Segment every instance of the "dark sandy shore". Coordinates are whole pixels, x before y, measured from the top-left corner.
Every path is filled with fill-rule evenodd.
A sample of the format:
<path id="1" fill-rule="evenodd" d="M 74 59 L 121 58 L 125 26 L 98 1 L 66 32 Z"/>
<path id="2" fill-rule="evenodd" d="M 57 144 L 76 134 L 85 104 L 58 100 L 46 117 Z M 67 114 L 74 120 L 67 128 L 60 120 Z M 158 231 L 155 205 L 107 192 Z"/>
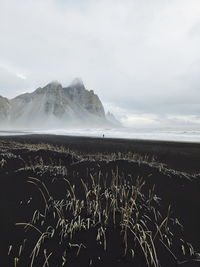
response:
<path id="1" fill-rule="evenodd" d="M 143 209 L 150 200 L 149 191 L 154 187 L 154 196 L 161 199 L 159 205 L 154 207 L 157 213 L 157 208 L 163 216 L 157 229 L 149 223 L 150 228 L 156 237 L 164 231 L 161 239 L 166 235 L 173 244 L 169 246 L 171 251 L 165 247 L 164 240 L 157 239 L 155 244 L 159 257 L 160 266 L 199 266 L 197 253 L 190 255 L 187 243 L 191 243 L 196 252 L 200 252 L 200 213 L 200 144 L 196 143 L 170 142 L 99 138 L 46 135 L 24 135 L 20 136 L 0 137 L 0 177 L 1 181 L 0 192 L 0 208 L 1 216 L 0 229 L 1 233 L 0 258 L 4 260 L 2 266 L 30 266 L 30 251 L 22 252 L 20 246 L 25 239 L 30 240 L 35 238 L 33 233 L 25 234 L 23 227 L 14 226 L 18 222 L 31 222 L 33 214 L 36 209 L 43 210 L 44 206 L 41 201 L 41 197 L 37 189 L 27 182 L 28 177 L 33 177 L 43 182 L 50 192 L 53 199 L 60 201 L 65 198 L 65 192 L 63 184 L 63 177 L 67 178 L 77 189 L 77 198 L 82 198 L 81 180 L 90 187 L 91 177 L 102 177 L 102 188 L 106 178 L 108 183 L 106 186 L 112 190 L 113 176 L 119 178 L 126 191 L 132 183 L 135 187 L 139 176 L 145 183 L 142 190 L 143 196 L 138 204 Z M 63 257 L 63 249 L 57 247 L 59 243 L 56 238 L 41 245 L 47 245 L 47 252 L 56 250 L 58 255 L 62 255 L 58 258 L 51 256 L 48 262 L 44 253 L 35 258 L 32 266 L 42 266 L 46 260 L 45 266 L 78 266 L 82 267 L 89 266 L 148 266 L 139 248 L 135 247 L 135 258 L 131 261 L 129 252 L 124 256 L 123 246 L 119 246 L 121 238 L 116 234 L 122 230 L 114 218 L 115 226 L 111 222 L 106 233 L 112 241 L 111 247 L 116 243 L 114 255 L 107 241 L 108 250 L 100 253 L 99 248 L 93 251 L 93 244 L 87 243 L 87 248 L 83 248 L 85 257 L 80 253 L 79 260 L 75 255 L 72 247 L 68 248 L 70 257 L 75 260 L 64 263 L 59 260 Z M 178 219 L 170 226 L 173 236 L 169 237 L 165 219 L 170 207 L 171 216 Z M 75 238 L 76 242 L 85 240 L 96 235 L 93 231 L 100 231 L 95 228 L 99 224 L 95 224 L 91 231 L 85 237 L 83 232 Z M 44 224 L 53 225 L 52 219 L 47 218 Z M 176 229 L 180 221 L 183 226 Z M 149 217 L 153 216 L 149 210 Z M 123 215 L 118 210 L 119 216 Z M 149 266 L 155 266 L 152 262 Z M 35 226 L 39 227 L 36 221 Z M 122 180 L 126 181 L 126 186 Z"/>
<path id="2" fill-rule="evenodd" d="M 126 139 L 99 138 L 85 137 L 61 136 L 53 135 L 24 135 L 22 136 L 0 137 L 1 140 L 11 140 L 24 143 L 30 143 L 35 144 L 44 143 L 48 143 L 53 145 L 64 146 L 67 148 L 85 153 L 104 153 L 121 152 L 125 153 L 129 152 L 138 153 L 144 156 L 144 155 L 153 156 L 160 162 L 168 164 L 170 168 L 189 172 L 194 173 L 200 173 L 200 143 L 185 142 L 161 141 L 144 140 Z"/>

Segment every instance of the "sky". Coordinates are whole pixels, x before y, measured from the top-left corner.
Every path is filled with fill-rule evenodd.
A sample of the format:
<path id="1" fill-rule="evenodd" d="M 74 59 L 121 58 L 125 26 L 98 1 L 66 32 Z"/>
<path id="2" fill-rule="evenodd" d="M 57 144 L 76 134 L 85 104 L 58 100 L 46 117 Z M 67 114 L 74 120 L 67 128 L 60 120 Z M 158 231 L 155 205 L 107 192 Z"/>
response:
<path id="1" fill-rule="evenodd" d="M 60 81 L 65 87 L 76 77 L 81 77 L 87 89 L 92 89 L 100 98 L 104 105 L 106 110 L 110 110 L 124 125 L 139 127 L 200 127 L 200 0 L 194 0 L 66 0 L 0 0 L 0 95 L 10 98 L 25 92 L 30 92 L 54 80 Z"/>

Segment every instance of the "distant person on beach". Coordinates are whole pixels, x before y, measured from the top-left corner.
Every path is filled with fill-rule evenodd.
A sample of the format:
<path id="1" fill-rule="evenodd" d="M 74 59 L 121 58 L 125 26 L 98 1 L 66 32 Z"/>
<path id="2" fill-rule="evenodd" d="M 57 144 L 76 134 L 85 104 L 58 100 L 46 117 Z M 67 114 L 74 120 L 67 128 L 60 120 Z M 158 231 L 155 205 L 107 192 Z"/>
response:
<path id="1" fill-rule="evenodd" d="M 104 139 L 104 135 L 103 133 L 103 137 Z"/>

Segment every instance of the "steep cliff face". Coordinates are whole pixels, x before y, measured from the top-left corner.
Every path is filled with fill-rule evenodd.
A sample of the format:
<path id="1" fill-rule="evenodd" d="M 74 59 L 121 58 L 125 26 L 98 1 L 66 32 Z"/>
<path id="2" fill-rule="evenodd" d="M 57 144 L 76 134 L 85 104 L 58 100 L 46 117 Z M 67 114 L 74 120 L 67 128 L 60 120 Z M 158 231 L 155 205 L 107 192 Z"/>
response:
<path id="1" fill-rule="evenodd" d="M 71 126 L 95 126 L 108 125 L 109 123 L 106 118 L 104 108 L 98 96 L 92 90 L 88 91 L 80 79 L 75 79 L 67 88 L 63 88 L 61 84 L 57 82 L 53 82 L 46 85 L 45 87 L 36 89 L 33 93 L 28 93 L 20 95 L 15 98 L 10 100 L 2 98 L 0 98 L 0 112 L 2 109 L 0 121 L 7 120 L 7 123 L 15 127 L 32 128 L 64 127 Z"/>
<path id="2" fill-rule="evenodd" d="M 102 104 L 99 98 L 94 92 L 93 90 L 87 91 L 83 83 L 80 79 L 75 79 L 69 87 L 64 88 L 64 91 L 65 95 L 69 101 L 69 105 L 77 108 L 75 109 L 79 112 L 87 112 L 98 117 L 105 118 L 105 112 Z"/>
<path id="3" fill-rule="evenodd" d="M 10 108 L 10 104 L 8 99 L 1 96 L 0 97 L 0 121 L 4 122 L 8 120 L 9 118 Z"/>

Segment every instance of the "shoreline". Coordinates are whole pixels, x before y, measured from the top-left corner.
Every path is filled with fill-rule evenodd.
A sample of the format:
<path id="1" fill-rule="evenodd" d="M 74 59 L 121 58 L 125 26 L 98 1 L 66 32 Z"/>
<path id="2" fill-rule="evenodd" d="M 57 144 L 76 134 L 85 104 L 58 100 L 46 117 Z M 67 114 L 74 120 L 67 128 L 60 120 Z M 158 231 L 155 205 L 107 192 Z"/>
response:
<path id="1" fill-rule="evenodd" d="M 129 128 L 117 129 L 93 129 L 88 128 L 84 129 L 72 128 L 72 129 L 40 130 L 35 129 L 31 130 L 21 129 L 23 130 L 12 130 L 6 129 L 0 130 L 0 136 L 19 135 L 51 135 L 75 137 L 101 138 L 105 135 L 105 138 L 114 139 L 138 140 L 150 141 L 169 142 L 194 143 L 200 143 L 200 130 L 196 129 L 188 130 L 182 131 L 184 130 L 177 129 L 176 131 L 173 129 L 149 129 L 151 130 L 143 129 L 133 129 Z"/>
<path id="2" fill-rule="evenodd" d="M 25 142 L 34 144 L 45 143 L 60 146 L 83 153 L 113 153 L 120 152 L 125 153 L 129 152 L 139 154 L 143 156 L 155 157 L 157 161 L 167 165 L 171 168 L 183 171 L 194 173 L 200 172 L 200 143 L 192 142 L 161 141 L 157 140 L 128 139 L 116 138 L 103 138 L 79 136 L 54 135 L 50 134 L 29 134 L 27 135 L 19 135 L 1 136 L 0 140 L 9 141 L 13 141 L 23 143 Z"/>
<path id="3" fill-rule="evenodd" d="M 162 143 L 169 143 L 188 144 L 199 144 L 200 146 L 200 141 L 195 141 L 175 140 L 165 140 L 161 139 L 135 138 L 125 138 L 119 137 L 93 136 L 79 135 L 67 134 L 63 134 L 43 133 L 36 133 L 21 131 L 18 132 L 14 131 L 8 131 L 4 130 L 6 131 L 0 131 L 0 134 L 2 133 L 9 133 L 12 135 L 6 134 L 8 135 L 0 135 L 0 137 L 0 138 L 19 137 L 25 137 L 23 136 L 31 137 L 35 138 L 36 136 L 43 137 L 49 137 L 47 136 L 55 137 L 70 138 L 74 138 L 81 139 L 79 138 L 92 139 L 100 139 L 120 141 L 124 141 L 143 142 Z"/>

